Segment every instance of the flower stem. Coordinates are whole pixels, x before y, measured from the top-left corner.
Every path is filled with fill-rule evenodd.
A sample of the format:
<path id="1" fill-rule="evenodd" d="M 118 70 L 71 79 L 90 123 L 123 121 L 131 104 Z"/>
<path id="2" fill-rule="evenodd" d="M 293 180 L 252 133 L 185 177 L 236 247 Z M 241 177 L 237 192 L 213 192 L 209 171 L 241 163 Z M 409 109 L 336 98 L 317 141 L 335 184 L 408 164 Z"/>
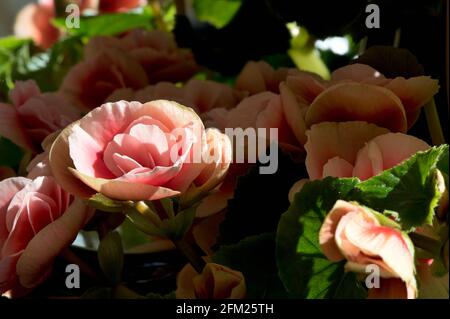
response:
<path id="1" fill-rule="evenodd" d="M 163 17 L 162 12 L 161 6 L 159 0 L 150 0 L 149 3 L 152 9 L 155 19 L 155 21 L 157 28 L 163 31 L 169 31 L 169 29 L 166 24 Z"/>
<path id="2" fill-rule="evenodd" d="M 424 108 L 425 113 L 429 131 L 431 136 L 432 142 L 435 145 L 440 145 L 445 143 L 445 139 L 442 130 L 434 98 L 432 98 L 431 101 L 426 104 Z"/>
<path id="3" fill-rule="evenodd" d="M 146 216 L 150 219 L 153 224 L 159 228 L 161 226 L 162 222 L 160 218 L 157 213 L 150 209 L 145 202 L 141 201 L 137 201 L 139 202 L 134 203 L 133 208 L 141 214 Z"/>
<path id="4" fill-rule="evenodd" d="M 173 240 L 173 242 L 177 249 L 185 256 L 196 271 L 196 272 L 200 274 L 203 270 L 206 264 L 206 262 L 198 255 L 193 246 L 189 244 L 189 243 L 182 239 L 183 240 Z"/>
<path id="5" fill-rule="evenodd" d="M 408 234 L 410 238 L 415 246 L 424 250 L 430 253 L 434 256 L 439 256 L 441 249 L 441 243 L 438 241 L 427 236 L 422 235 L 414 232 Z"/>

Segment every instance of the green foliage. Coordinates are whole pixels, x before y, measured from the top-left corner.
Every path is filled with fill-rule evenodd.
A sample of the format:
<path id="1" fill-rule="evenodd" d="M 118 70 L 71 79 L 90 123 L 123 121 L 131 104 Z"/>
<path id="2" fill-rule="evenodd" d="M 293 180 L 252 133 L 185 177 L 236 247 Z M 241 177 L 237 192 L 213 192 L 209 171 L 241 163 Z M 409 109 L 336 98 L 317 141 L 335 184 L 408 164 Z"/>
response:
<path id="1" fill-rule="evenodd" d="M 206 21 L 212 24 L 217 28 L 221 28 L 228 24 L 241 6 L 242 0 L 194 0 L 193 5 L 196 15 L 198 19 Z"/>

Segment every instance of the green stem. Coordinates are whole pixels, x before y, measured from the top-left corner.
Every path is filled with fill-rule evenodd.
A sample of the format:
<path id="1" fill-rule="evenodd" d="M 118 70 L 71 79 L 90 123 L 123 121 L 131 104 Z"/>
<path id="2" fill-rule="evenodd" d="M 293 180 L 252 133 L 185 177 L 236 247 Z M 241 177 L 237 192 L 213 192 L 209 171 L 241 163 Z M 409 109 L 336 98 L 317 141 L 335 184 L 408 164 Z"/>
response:
<path id="1" fill-rule="evenodd" d="M 173 240 L 173 242 L 177 249 L 185 256 L 196 271 L 197 273 L 201 274 L 206 264 L 206 262 L 198 255 L 193 247 L 188 243 L 184 240 Z"/>
<path id="2" fill-rule="evenodd" d="M 429 130 L 431 136 L 432 142 L 435 145 L 440 145 L 445 143 L 445 140 L 441 126 L 434 98 L 432 100 L 425 105 L 424 109 Z"/>
<path id="3" fill-rule="evenodd" d="M 441 247 L 441 243 L 438 241 L 427 236 L 422 235 L 417 233 L 410 233 L 409 236 L 415 246 L 424 250 L 430 253 L 434 256 L 438 256 L 440 255 Z"/>
<path id="4" fill-rule="evenodd" d="M 160 228 L 162 224 L 162 222 L 160 218 L 157 213 L 156 213 L 147 206 L 144 201 L 140 201 L 136 202 L 132 202 L 128 203 L 128 206 L 143 215 L 149 218 L 152 223 L 157 227 Z"/>

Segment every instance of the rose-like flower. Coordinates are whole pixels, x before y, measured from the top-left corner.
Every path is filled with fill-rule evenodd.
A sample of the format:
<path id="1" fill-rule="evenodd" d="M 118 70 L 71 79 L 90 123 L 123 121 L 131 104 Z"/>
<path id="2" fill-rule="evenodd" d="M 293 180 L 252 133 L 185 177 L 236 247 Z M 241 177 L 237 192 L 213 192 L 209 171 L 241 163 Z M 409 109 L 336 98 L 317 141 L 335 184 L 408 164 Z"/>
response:
<path id="1" fill-rule="evenodd" d="M 380 270 L 380 288 L 369 288 L 369 298 L 414 298 L 418 295 L 415 277 L 414 256 L 414 248 L 408 236 L 400 230 L 396 224 L 382 215 L 357 204 L 338 200 L 326 217 L 319 233 L 319 241 L 322 252 L 331 261 L 347 260 L 345 267 L 347 271 L 352 271 L 360 273 L 366 273 L 366 265 L 377 265 Z"/>
<path id="2" fill-rule="evenodd" d="M 88 59 L 99 51 L 108 51 L 111 49 L 116 49 L 122 51 L 137 61 L 145 71 L 151 84 L 154 84 L 163 81 L 177 82 L 187 80 L 198 71 L 198 66 L 195 61 L 192 52 L 188 49 L 178 48 L 173 35 L 170 33 L 157 30 L 152 31 L 148 31 L 140 29 L 135 29 L 120 38 L 106 37 L 96 37 L 91 39 L 85 49 L 85 55 Z"/>
<path id="3" fill-rule="evenodd" d="M 400 163 L 419 151 L 423 151 L 429 148 L 428 144 L 418 138 L 400 133 L 388 133 L 388 130 L 369 123 L 355 121 L 351 122 L 332 123 L 326 122 L 315 125 L 307 132 L 308 140 L 304 147 L 307 153 L 305 163 L 310 179 L 320 179 L 328 176 L 341 177 L 350 177 L 355 176 L 364 180 L 376 175 Z"/>
<path id="4" fill-rule="evenodd" d="M 387 79 L 381 73 L 366 65 L 360 64 L 353 64 L 339 69 L 333 72 L 330 81 L 326 81 L 317 76 L 305 72 L 287 78 L 286 84 L 296 96 L 300 107 L 289 110 L 288 118 L 292 123 L 305 122 L 305 129 L 301 126 L 297 128 L 296 135 L 302 143 L 305 139 L 304 131 L 314 124 L 326 121 L 336 122 L 345 121 L 366 121 L 388 129 L 394 132 L 404 132 L 414 124 L 418 117 L 421 107 L 433 97 L 439 89 L 438 82 L 427 76 L 420 76 L 407 79 L 400 77 L 393 79 Z"/>
<path id="5" fill-rule="evenodd" d="M 209 159 L 206 155 L 213 149 L 215 154 L 215 145 L 208 145 L 206 139 L 208 134 L 204 130 L 203 123 L 194 111 L 175 102 L 159 100 L 146 103 L 120 101 L 116 103 L 107 103 L 89 113 L 79 121 L 64 129 L 54 143 L 50 152 L 50 163 L 53 174 L 58 181 L 67 191 L 82 197 L 86 197 L 98 192 L 112 198 L 124 200 L 152 200 L 179 195 L 185 193 L 206 167 L 209 171 Z M 228 167 L 225 163 L 217 163 L 220 168 L 208 177 L 208 189 L 201 189 L 206 192 L 217 186 Z"/>
<path id="6" fill-rule="evenodd" d="M 59 30 L 51 24 L 51 21 L 55 16 L 53 1 L 40 1 L 40 3 L 26 5 L 18 14 L 14 26 L 14 32 L 17 37 L 34 39 L 33 40 L 35 44 L 44 49 L 51 47 L 58 39 L 60 34 Z"/>
<path id="7" fill-rule="evenodd" d="M 17 81 L 15 88 L 10 91 L 10 98 L 13 105 L 0 103 L 0 135 L 9 139 L 18 145 L 30 150 L 39 150 L 41 142 L 51 133 L 65 127 L 72 122 L 79 118 L 80 114 L 58 93 L 41 93 L 38 87 L 34 81 L 30 80 L 23 82 Z"/>
<path id="8" fill-rule="evenodd" d="M 162 99 L 172 100 L 181 104 L 192 108 L 200 115 L 212 109 L 219 108 L 230 109 L 236 106 L 245 95 L 241 92 L 237 91 L 224 84 L 207 80 L 190 79 L 185 85 L 181 87 L 169 82 L 160 82 L 155 85 L 151 85 L 137 91 L 128 88 L 117 90 L 106 99 L 107 102 L 113 102 L 121 100 L 136 101 L 143 103 L 155 100 Z"/>
<path id="9" fill-rule="evenodd" d="M 224 266 L 212 263 L 207 263 L 201 274 L 198 274 L 190 264 L 185 266 L 178 275 L 177 280 L 177 286 L 176 295 L 177 299 L 241 299 L 245 298 L 246 292 L 245 279 L 241 272 L 236 271 Z"/>
<path id="10" fill-rule="evenodd" d="M 244 130 L 248 128 L 262 128 L 267 129 L 266 134 L 266 138 L 270 137 L 270 128 L 278 128 L 278 142 L 287 148 L 293 150 L 298 150 L 301 146 L 297 140 L 286 118 L 285 109 L 294 108 L 288 104 L 297 104 L 293 95 L 287 90 L 281 89 L 281 94 L 277 94 L 270 92 L 264 92 L 253 95 L 243 99 L 235 108 L 228 110 L 221 108 L 211 110 L 207 115 L 208 125 L 216 127 L 220 129 L 231 128 L 241 128 Z"/>
<path id="11" fill-rule="evenodd" d="M 0 295 L 7 292 L 11 295 L 26 293 L 26 288 L 33 288 L 42 282 L 50 274 L 53 260 L 57 255 L 73 241 L 79 231 L 91 216 L 92 210 L 86 208 L 82 201 L 75 200 L 71 205 L 71 199 L 69 194 L 56 184 L 52 177 L 40 177 L 32 180 L 21 177 L 15 177 L 0 181 Z"/>
<path id="12" fill-rule="evenodd" d="M 139 89 L 145 87 L 148 83 L 148 78 L 141 66 L 131 57 L 121 50 L 114 48 L 100 49 L 72 68 L 63 80 L 60 91 L 83 110 L 88 111 L 103 104 L 107 97 L 116 90 L 120 88 L 128 88 Z"/>
<path id="13" fill-rule="evenodd" d="M 283 81 L 285 81 L 287 77 L 301 74 L 302 72 L 294 68 L 280 68 L 276 70 L 265 61 L 248 61 L 236 79 L 236 83 L 235 85 L 236 89 L 247 92 L 251 95 L 267 91 L 275 93 L 279 93 L 279 84 Z"/>

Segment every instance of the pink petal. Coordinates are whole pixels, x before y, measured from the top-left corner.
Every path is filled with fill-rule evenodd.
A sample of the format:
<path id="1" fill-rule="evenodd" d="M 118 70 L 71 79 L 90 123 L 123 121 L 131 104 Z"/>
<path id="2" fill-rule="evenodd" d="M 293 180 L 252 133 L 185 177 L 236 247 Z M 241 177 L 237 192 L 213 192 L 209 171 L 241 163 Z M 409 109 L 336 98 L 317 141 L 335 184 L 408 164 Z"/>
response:
<path id="1" fill-rule="evenodd" d="M 338 200 L 335 204 L 331 210 L 327 215 L 323 223 L 319 232 L 319 241 L 321 250 L 328 259 L 332 261 L 338 261 L 344 259 L 344 257 L 336 243 L 335 238 L 337 228 L 342 218 L 347 214 L 351 212 L 355 211 L 355 206 L 350 203 L 340 200 Z"/>
<path id="2" fill-rule="evenodd" d="M 314 125 L 307 131 L 308 141 L 305 145 L 305 149 L 307 153 L 305 162 L 308 173 L 311 179 L 321 179 L 323 176 L 323 166 L 332 158 L 337 156 L 351 164 L 355 163 L 357 153 L 364 145 L 368 141 L 377 136 L 388 132 L 388 130 L 369 123 L 356 121 L 354 122 L 348 122 L 334 123 L 326 122 Z"/>
<path id="3" fill-rule="evenodd" d="M 399 164 L 414 154 L 420 151 L 424 151 L 430 148 L 428 144 L 416 137 L 400 133 L 390 133 L 374 137 L 364 148 L 359 151 L 355 164 L 354 174 L 362 179 L 366 179 L 380 173 L 384 170 L 391 168 Z"/>
<path id="4" fill-rule="evenodd" d="M 141 144 L 141 145 L 145 145 L 152 157 L 155 161 L 155 165 L 164 166 L 169 166 L 171 163 L 170 159 L 168 138 L 164 132 L 156 125 L 151 125 L 137 124 L 131 128 L 129 134 L 137 139 Z M 135 151 L 139 151 L 139 149 L 135 149 Z"/>
<path id="5" fill-rule="evenodd" d="M 305 115 L 308 107 L 302 107 L 297 101 L 294 95 L 290 89 L 284 83 L 280 83 L 280 95 L 281 95 L 283 111 L 288 125 L 299 142 L 303 145 L 307 142 L 306 133 Z"/>
<path id="6" fill-rule="evenodd" d="M 310 104 L 314 101 L 317 96 L 323 92 L 326 88 L 326 82 L 319 77 L 315 74 L 307 72 L 301 72 L 300 74 L 293 76 L 287 77 L 286 82 L 287 87 L 290 89 L 297 98 L 301 108 L 311 105 Z"/>
<path id="7" fill-rule="evenodd" d="M 6 256 L 2 256 L 0 259 L 0 295 L 15 287 L 17 283 L 16 266 L 18 260 L 21 255 L 22 251 L 20 251 L 14 254 Z"/>
<path id="8" fill-rule="evenodd" d="M 362 253 L 368 256 L 372 256 L 378 259 L 379 257 L 386 265 L 388 270 L 394 271 L 394 275 L 399 277 L 405 282 L 411 282 L 414 278 L 414 259 L 409 247 L 400 231 L 391 227 L 379 226 L 375 224 L 370 227 L 360 224 L 357 219 L 352 219 L 347 225 L 345 229 L 345 235 L 348 241 L 360 249 Z"/>
<path id="9" fill-rule="evenodd" d="M 309 107 L 305 117 L 306 123 L 308 127 L 314 124 L 326 121 L 340 122 L 349 121 L 366 121 L 389 129 L 394 132 L 405 132 L 407 127 L 406 115 L 401 102 L 392 92 L 384 88 L 373 85 L 354 83 L 343 83 L 332 86 L 320 94 Z"/>
<path id="10" fill-rule="evenodd" d="M 415 122 L 418 116 L 419 109 L 423 106 L 438 92 L 439 88 L 438 81 L 434 80 L 427 76 L 420 76 L 407 79 L 402 77 L 398 77 L 388 82 L 385 87 L 391 91 L 400 98 L 405 109 L 408 122 L 408 128 L 410 128 Z"/>
<path id="11" fill-rule="evenodd" d="M 88 198 L 94 194 L 95 192 L 72 174 L 68 168 L 74 166 L 73 162 L 69 154 L 70 153 L 68 139 L 71 132 L 71 128 L 76 124 L 74 123 L 61 132 L 54 141 L 49 153 L 49 163 L 52 173 L 52 174 L 59 184 L 68 192 L 82 198 Z"/>
<path id="12" fill-rule="evenodd" d="M 108 197 L 120 200 L 155 200 L 168 197 L 172 197 L 177 195 L 181 192 L 164 187 L 151 185 L 124 180 L 113 180 L 98 178 L 93 178 L 71 169 L 69 169 L 78 179 L 96 191 L 101 193 Z"/>
<path id="13" fill-rule="evenodd" d="M 23 127 L 18 114 L 16 110 L 11 105 L 0 103 L 0 135 L 10 140 L 14 143 L 26 149 L 30 150 L 34 150 L 34 147 L 30 138 L 26 133 Z"/>
<path id="14" fill-rule="evenodd" d="M 20 108 L 26 101 L 41 94 L 40 90 L 36 83 L 32 80 L 25 81 L 15 81 L 15 87 L 10 91 L 9 96 L 13 104 L 16 108 Z"/>
<path id="15" fill-rule="evenodd" d="M 338 177 L 352 177 L 353 165 L 348 162 L 345 160 L 338 157 L 333 157 L 324 165 L 323 170 L 323 176 L 324 178 L 329 176 Z"/>
<path id="16" fill-rule="evenodd" d="M 247 91 L 251 95 L 266 91 L 267 89 L 266 84 L 269 80 L 274 71 L 272 67 L 267 63 L 263 61 L 255 62 L 250 60 L 244 67 L 241 72 L 238 76 L 236 80 L 235 88 L 242 91 Z"/>
<path id="17" fill-rule="evenodd" d="M 373 288 L 369 289 L 368 299 L 412 299 L 416 298 L 417 291 L 415 287 L 408 285 L 399 278 L 381 278 L 380 281 L 380 288 Z"/>
<path id="18" fill-rule="evenodd" d="M 349 80 L 357 82 L 361 82 L 373 80 L 386 79 L 383 75 L 375 69 L 365 64 L 356 63 L 354 64 L 350 64 L 346 66 L 340 68 L 332 72 L 331 77 L 331 82 L 336 82 Z"/>
<path id="19" fill-rule="evenodd" d="M 51 265 L 55 257 L 74 240 L 78 232 L 85 224 L 93 214 L 93 210 L 87 207 L 82 200 L 75 200 L 66 212 L 58 219 L 44 228 L 31 240 L 18 261 L 17 266 L 17 274 L 21 284 L 25 287 L 33 287 L 38 283 Z"/>

